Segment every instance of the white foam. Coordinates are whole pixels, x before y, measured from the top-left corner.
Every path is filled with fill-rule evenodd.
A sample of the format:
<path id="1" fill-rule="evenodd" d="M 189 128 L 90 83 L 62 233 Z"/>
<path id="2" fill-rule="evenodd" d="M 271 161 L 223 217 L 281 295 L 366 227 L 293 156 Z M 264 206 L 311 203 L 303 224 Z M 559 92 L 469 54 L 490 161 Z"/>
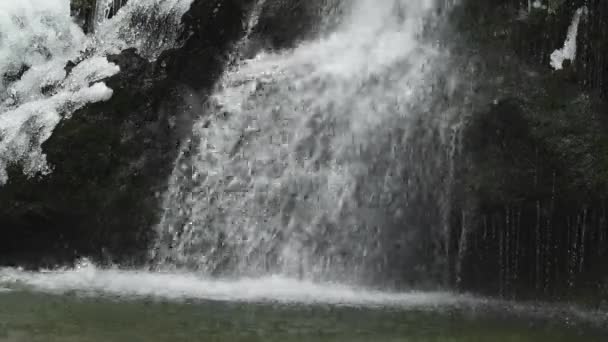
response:
<path id="1" fill-rule="evenodd" d="M 84 43 L 85 36 L 77 25 L 73 23 L 70 15 L 69 0 L 21 0 L 19 1 L 0 1 L 0 73 L 14 67 L 19 68 L 21 64 L 38 65 L 47 61 L 49 56 L 66 58 L 75 57 L 78 53 L 78 45 Z"/>
<path id="2" fill-rule="evenodd" d="M 159 273 L 143 271 L 126 271 L 111 269 L 98 269 L 90 264 L 76 269 L 48 272 L 28 272 L 15 269 L 0 269 L 0 284 L 5 287 L 12 288 L 24 286 L 37 291 L 53 293 L 79 292 L 84 294 L 116 296 L 125 299 L 147 297 L 170 300 L 193 299 L 244 302 L 268 302 L 310 304 L 323 304 L 357 306 L 423 307 L 442 307 L 477 302 L 469 297 L 439 292 L 425 292 L 391 293 L 361 289 L 339 284 L 322 284 L 279 277 L 252 278 L 233 280 L 213 280 L 186 273 Z"/>
<path id="3" fill-rule="evenodd" d="M 449 310 L 454 309 L 472 312 L 500 312 L 523 318 L 538 318 L 570 322 L 586 322 L 605 327 L 608 320 L 608 312 L 595 310 L 591 311 L 573 305 L 541 302 L 521 303 L 446 292 L 426 292 L 420 291 L 398 292 L 389 292 L 373 290 L 336 283 L 318 283 L 276 276 L 258 278 L 224 279 L 211 279 L 193 273 L 171 272 L 155 272 L 136 270 L 100 269 L 84 259 L 76 268 L 52 271 L 31 272 L 13 268 L 0 268 L 0 293 L 30 291 L 58 295 L 70 293 L 89 297 L 116 299 L 125 301 L 143 299 L 165 300 L 173 302 L 190 301 L 194 300 L 249 303 L 267 303 L 309 305 L 322 305 L 407 310 Z"/>

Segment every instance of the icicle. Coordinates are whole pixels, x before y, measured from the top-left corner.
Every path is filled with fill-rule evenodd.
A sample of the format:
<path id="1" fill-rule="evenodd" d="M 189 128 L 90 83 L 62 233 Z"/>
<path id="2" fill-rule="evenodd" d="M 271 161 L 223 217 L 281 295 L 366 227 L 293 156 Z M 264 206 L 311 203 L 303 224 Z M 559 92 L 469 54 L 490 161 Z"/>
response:
<path id="1" fill-rule="evenodd" d="M 511 212 L 509 206 L 506 206 L 505 213 L 505 279 L 505 291 L 509 291 L 511 286 L 510 282 L 511 278 L 511 250 L 510 245 L 511 247 L 511 225 L 510 218 Z"/>
<path id="2" fill-rule="evenodd" d="M 541 206 L 540 201 L 536 201 L 536 222 L 535 231 L 536 239 L 535 246 L 536 262 L 535 266 L 536 274 L 536 290 L 540 290 L 542 281 L 541 276 L 542 269 L 541 264 L 541 247 L 542 243 L 541 234 Z"/>
<path id="3" fill-rule="evenodd" d="M 582 273 L 584 269 L 585 255 L 585 243 L 587 232 L 587 226 L 586 222 L 587 218 L 587 209 L 584 209 L 583 212 L 582 217 L 581 236 L 579 252 L 579 273 Z"/>
<path id="4" fill-rule="evenodd" d="M 462 280 L 462 272 L 468 247 L 467 245 L 468 237 L 468 229 L 467 214 L 465 210 L 462 210 L 461 217 L 461 235 L 459 241 L 458 255 L 457 268 L 456 273 L 457 271 L 457 283 L 460 287 Z"/>

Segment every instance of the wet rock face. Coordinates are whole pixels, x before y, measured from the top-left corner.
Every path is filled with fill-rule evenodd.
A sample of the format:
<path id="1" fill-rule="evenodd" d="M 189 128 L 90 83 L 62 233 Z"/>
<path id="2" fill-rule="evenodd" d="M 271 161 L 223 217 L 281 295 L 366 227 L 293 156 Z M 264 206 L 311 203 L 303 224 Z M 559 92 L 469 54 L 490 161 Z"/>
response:
<path id="1" fill-rule="evenodd" d="M 334 23 L 333 19 L 338 18 L 335 14 L 343 10 L 344 4 L 341 0 L 274 0 L 265 2 L 259 18 L 258 24 L 253 30 L 252 35 L 254 39 L 259 39 L 264 47 L 268 49 L 273 49 L 290 48 L 299 42 L 320 33 L 325 28 L 330 26 Z"/>
<path id="2" fill-rule="evenodd" d="M 582 19 L 578 30 L 576 58 L 570 70 L 581 86 L 587 91 L 600 93 L 605 99 L 608 94 L 608 58 L 604 57 L 608 54 L 608 44 L 605 38 L 608 34 L 608 3 L 601 0 L 573 0 L 569 1 L 549 0 L 539 1 L 543 8 L 527 8 L 533 1 L 494 0 L 479 2 L 468 0 L 453 13 L 458 28 L 474 32 L 472 38 L 478 42 L 499 41 L 505 44 L 525 62 L 540 65 L 549 71 L 551 54 L 557 49 L 562 48 L 575 12 L 584 6 L 588 9 Z"/>
<path id="3" fill-rule="evenodd" d="M 593 140 L 602 136 L 591 129 L 578 127 L 571 118 L 568 127 L 542 121 L 548 113 L 536 112 L 518 100 L 511 99 L 497 103 L 487 113 L 481 114 L 470 127 L 465 142 L 470 164 L 466 171 L 466 197 L 477 199 L 474 204 L 460 208 L 460 212 L 454 223 L 460 235 L 459 285 L 465 289 L 507 296 L 566 298 L 584 292 L 603 291 L 601 281 L 607 273 L 601 267 L 608 256 L 608 232 L 605 214 L 605 185 L 600 178 L 605 174 L 605 166 L 590 160 L 598 147 Z M 580 106 L 571 104 L 567 110 L 586 116 Z M 552 113 L 552 120 L 564 120 L 565 111 Z M 606 122 L 589 120 L 587 124 L 605 127 Z"/>
<path id="4" fill-rule="evenodd" d="M 86 33 L 90 32 L 93 28 L 93 21 L 95 13 L 95 0 L 70 0 L 71 12 L 72 16 L 83 30 Z"/>
<path id="5" fill-rule="evenodd" d="M 575 299 L 608 298 L 607 273 L 605 266 L 608 259 L 608 223 L 606 219 L 606 196 L 608 188 L 607 140 L 608 124 L 605 81 L 606 62 L 599 51 L 606 51 L 605 39 L 600 39 L 595 32 L 608 18 L 605 2 L 587 1 L 591 15 L 581 23 L 577 44 L 579 48 L 575 61 L 564 65 L 564 70 L 554 71 L 550 66 L 550 53 L 562 47 L 574 12 L 583 2 L 564 2 L 553 14 L 538 10 L 522 18 L 522 8 L 511 2 L 502 1 L 468 4 L 469 12 L 461 13 L 462 23 L 476 23 L 477 27 L 463 25 L 470 46 L 479 51 L 483 63 L 476 81 L 481 93 L 474 113 L 470 116 L 463 132 L 462 153 L 458 156 L 451 243 L 455 251 L 452 256 L 453 282 L 462 289 L 509 297 Z"/>

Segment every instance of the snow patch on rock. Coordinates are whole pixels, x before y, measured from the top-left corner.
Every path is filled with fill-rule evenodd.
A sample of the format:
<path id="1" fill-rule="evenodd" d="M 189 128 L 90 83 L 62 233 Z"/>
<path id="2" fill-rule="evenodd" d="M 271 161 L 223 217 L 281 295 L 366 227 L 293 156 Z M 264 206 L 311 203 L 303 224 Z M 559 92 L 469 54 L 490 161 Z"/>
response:
<path id="1" fill-rule="evenodd" d="M 580 24 L 581 19 L 587 12 L 587 8 L 584 6 L 577 10 L 574 16 L 571 24 L 568 30 L 567 37 L 562 48 L 554 51 L 551 56 L 551 60 L 550 65 L 556 70 L 562 70 L 564 61 L 567 60 L 574 61 L 576 57 L 577 49 L 577 42 L 578 32 Z"/>

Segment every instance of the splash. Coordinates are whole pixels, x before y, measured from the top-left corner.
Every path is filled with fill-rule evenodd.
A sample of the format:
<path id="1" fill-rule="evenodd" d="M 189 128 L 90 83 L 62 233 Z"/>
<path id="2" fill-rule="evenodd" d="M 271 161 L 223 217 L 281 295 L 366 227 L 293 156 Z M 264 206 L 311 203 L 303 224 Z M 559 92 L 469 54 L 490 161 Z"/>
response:
<path id="1" fill-rule="evenodd" d="M 214 301 L 238 303 L 269 303 L 285 305 L 327 305 L 357 308 L 449 312 L 456 310 L 463 312 L 491 313 L 498 312 L 522 319 L 541 319 L 556 322 L 561 321 L 568 324 L 589 323 L 599 327 L 605 327 L 608 320 L 608 312 L 584 310 L 575 306 L 544 303 L 518 303 L 444 292 L 422 292 L 418 291 L 398 292 L 385 292 L 335 283 L 323 283 L 273 276 L 256 278 L 226 279 L 213 279 L 190 273 L 134 271 L 99 268 L 84 258 L 75 268 L 50 271 L 30 272 L 12 268 L 0 268 L 0 296 L 27 291 L 33 291 L 56 295 L 65 294 L 114 300 L 129 301 L 142 299 L 178 302 L 185 301 Z"/>
<path id="2" fill-rule="evenodd" d="M 128 299 L 147 297 L 172 300 L 185 300 L 189 299 L 243 302 L 266 302 L 308 304 L 324 304 L 354 306 L 371 306 L 417 308 L 444 306 L 455 306 L 467 303 L 472 305 L 476 301 L 470 297 L 438 292 L 434 293 L 411 292 L 407 293 L 385 293 L 335 284 L 322 284 L 279 277 L 255 278 L 232 280 L 207 279 L 192 274 L 178 273 L 154 273 L 138 271 L 105 270 L 96 268 L 93 264 L 87 263 L 73 269 L 58 271 L 36 272 L 27 272 L 14 269 L 0 269 L 0 284 L 8 289 L 30 289 L 43 292 L 61 294 L 73 292 L 98 296 L 108 295 Z"/>
<path id="3" fill-rule="evenodd" d="M 446 54 L 424 37 L 425 30 L 433 23 L 434 1 L 383 1 L 360 0 L 352 3 L 338 29 L 318 40 L 304 43 L 292 51 L 260 54 L 226 74 L 194 129 L 194 137 L 178 163 L 165 204 L 166 211 L 159 227 L 159 240 L 154 257 L 160 268 L 176 266 L 195 269 L 205 274 L 227 274 L 241 276 L 275 274 L 306 279 L 372 282 L 380 275 L 392 277 L 391 271 L 399 268 L 413 276 L 427 271 L 418 266 L 427 262 L 419 257 L 419 239 L 437 233 L 438 218 L 444 214 L 442 206 L 447 172 L 445 142 L 449 141 L 452 113 L 438 109 L 430 96 L 437 88 L 436 75 L 444 72 L 439 61 Z M 426 210 L 434 213 L 430 219 L 419 208 L 428 203 Z"/>

